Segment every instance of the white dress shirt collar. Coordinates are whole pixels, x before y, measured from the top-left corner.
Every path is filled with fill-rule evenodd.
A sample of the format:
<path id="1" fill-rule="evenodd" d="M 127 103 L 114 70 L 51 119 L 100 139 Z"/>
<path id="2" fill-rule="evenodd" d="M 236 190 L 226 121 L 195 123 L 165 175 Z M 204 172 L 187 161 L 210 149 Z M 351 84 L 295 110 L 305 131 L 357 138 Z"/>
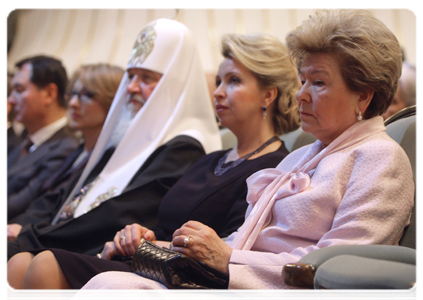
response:
<path id="1" fill-rule="evenodd" d="M 34 150 L 51 137 L 58 131 L 64 127 L 67 123 L 68 121 L 66 115 L 58 120 L 40 129 L 33 134 L 29 136 L 30 140 L 33 142 L 33 146 L 30 148 L 30 152 L 34 151 Z"/>

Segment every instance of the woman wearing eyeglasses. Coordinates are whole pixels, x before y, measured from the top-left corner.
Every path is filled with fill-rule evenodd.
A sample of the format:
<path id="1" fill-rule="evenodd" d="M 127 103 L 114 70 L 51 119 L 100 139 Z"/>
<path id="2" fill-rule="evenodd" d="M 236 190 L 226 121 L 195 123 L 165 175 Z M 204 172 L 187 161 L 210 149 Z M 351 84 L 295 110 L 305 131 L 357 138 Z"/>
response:
<path id="1" fill-rule="evenodd" d="M 81 131 L 84 141 L 84 151 L 88 153 L 93 149 L 102 128 L 115 94 L 122 78 L 124 71 L 118 67 L 113 67 L 102 63 L 97 65 L 88 65 L 80 67 L 76 72 L 71 81 L 71 87 L 68 96 L 68 107 L 70 120 L 69 125 L 72 129 Z"/>
<path id="2" fill-rule="evenodd" d="M 45 221 L 49 221 L 53 213 L 60 205 L 57 201 L 53 201 L 50 199 L 59 199 L 55 195 L 59 193 L 62 187 L 69 181 L 76 176 L 81 173 L 84 167 L 101 131 L 110 107 L 123 76 L 124 72 L 120 67 L 103 64 L 98 64 L 94 65 L 85 65 L 80 67 L 74 74 L 69 83 L 69 90 L 67 95 L 69 118 L 69 127 L 74 130 L 80 133 L 82 137 L 81 144 L 67 159 L 59 170 L 50 177 L 43 185 L 40 190 L 34 192 L 31 198 L 27 200 L 30 205 L 25 209 L 15 213 L 8 212 L 8 240 L 14 240 L 19 233 L 23 225 Z M 107 159 L 107 153 L 104 158 Z"/>

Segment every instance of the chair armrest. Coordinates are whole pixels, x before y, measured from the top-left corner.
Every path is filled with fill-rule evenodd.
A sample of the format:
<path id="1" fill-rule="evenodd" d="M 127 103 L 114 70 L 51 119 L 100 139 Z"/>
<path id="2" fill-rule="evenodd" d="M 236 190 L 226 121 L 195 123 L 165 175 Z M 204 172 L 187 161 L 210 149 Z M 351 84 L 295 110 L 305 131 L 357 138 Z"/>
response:
<path id="1" fill-rule="evenodd" d="M 300 263 L 312 264 L 316 269 L 327 260 L 339 255 L 352 255 L 370 258 L 401 262 L 411 264 L 416 264 L 416 250 L 406 247 L 391 245 L 338 245 L 319 249 L 309 253 L 299 260 Z"/>
<path id="2" fill-rule="evenodd" d="M 341 255 L 351 255 L 359 257 L 396 262 L 412 265 L 416 265 L 416 251 L 417 250 L 405 247 L 390 245 L 339 245 L 319 249 L 309 253 L 302 258 L 296 263 L 291 263 L 284 266 L 282 272 L 282 278 L 284 283 L 292 287 L 307 288 L 313 288 L 315 275 L 321 265 L 322 265 L 327 261 Z"/>
<path id="3" fill-rule="evenodd" d="M 307 288 L 312 289 L 314 285 L 314 277 L 316 272 L 316 268 L 311 264 L 299 263 L 290 263 L 292 264 L 287 264 L 283 267 L 282 274 L 282 278 L 284 283 L 290 286 L 302 288 Z"/>
<path id="4" fill-rule="evenodd" d="M 320 266 L 316 273 L 314 281 L 314 287 L 318 289 L 407 289 L 411 288 L 416 282 L 416 266 L 412 264 L 361 257 L 350 255 L 340 255 L 328 260 Z"/>

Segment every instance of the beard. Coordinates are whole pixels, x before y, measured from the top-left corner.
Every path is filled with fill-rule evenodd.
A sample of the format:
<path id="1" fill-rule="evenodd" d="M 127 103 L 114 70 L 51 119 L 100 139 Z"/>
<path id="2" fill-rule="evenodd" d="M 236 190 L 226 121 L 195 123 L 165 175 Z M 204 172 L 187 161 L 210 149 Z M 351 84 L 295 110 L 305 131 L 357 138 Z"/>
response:
<path id="1" fill-rule="evenodd" d="M 117 146 L 121 140 L 129 126 L 134 116 L 133 111 L 125 106 L 121 110 L 119 120 L 113 130 L 109 138 L 106 148 L 107 149 L 110 147 L 117 147 Z"/>
<path id="2" fill-rule="evenodd" d="M 139 110 L 143 107 L 146 102 L 146 100 L 139 94 L 130 94 L 132 95 L 128 95 L 126 101 L 126 108 L 132 112 L 132 117 L 134 117 Z"/>
<path id="3" fill-rule="evenodd" d="M 125 100 L 125 104 L 122 108 L 120 114 L 119 120 L 113 130 L 106 146 L 106 150 L 110 147 L 117 147 L 117 146 L 126 132 L 132 120 L 140 109 L 141 109 L 145 102 L 145 101 L 141 95 L 133 94 L 127 96 Z"/>

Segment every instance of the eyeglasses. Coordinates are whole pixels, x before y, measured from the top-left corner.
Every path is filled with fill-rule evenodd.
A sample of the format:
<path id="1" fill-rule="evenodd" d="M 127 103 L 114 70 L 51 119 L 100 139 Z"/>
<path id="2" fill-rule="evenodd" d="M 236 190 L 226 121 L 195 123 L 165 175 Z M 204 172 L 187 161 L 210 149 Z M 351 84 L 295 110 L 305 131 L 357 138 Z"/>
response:
<path id="1" fill-rule="evenodd" d="M 94 98 L 95 94 L 95 93 L 85 90 L 79 91 L 81 92 L 71 91 L 71 92 L 67 94 L 68 98 L 68 102 L 69 101 L 74 97 L 77 96 L 80 101 L 82 102 L 86 102 L 90 101 Z"/>

